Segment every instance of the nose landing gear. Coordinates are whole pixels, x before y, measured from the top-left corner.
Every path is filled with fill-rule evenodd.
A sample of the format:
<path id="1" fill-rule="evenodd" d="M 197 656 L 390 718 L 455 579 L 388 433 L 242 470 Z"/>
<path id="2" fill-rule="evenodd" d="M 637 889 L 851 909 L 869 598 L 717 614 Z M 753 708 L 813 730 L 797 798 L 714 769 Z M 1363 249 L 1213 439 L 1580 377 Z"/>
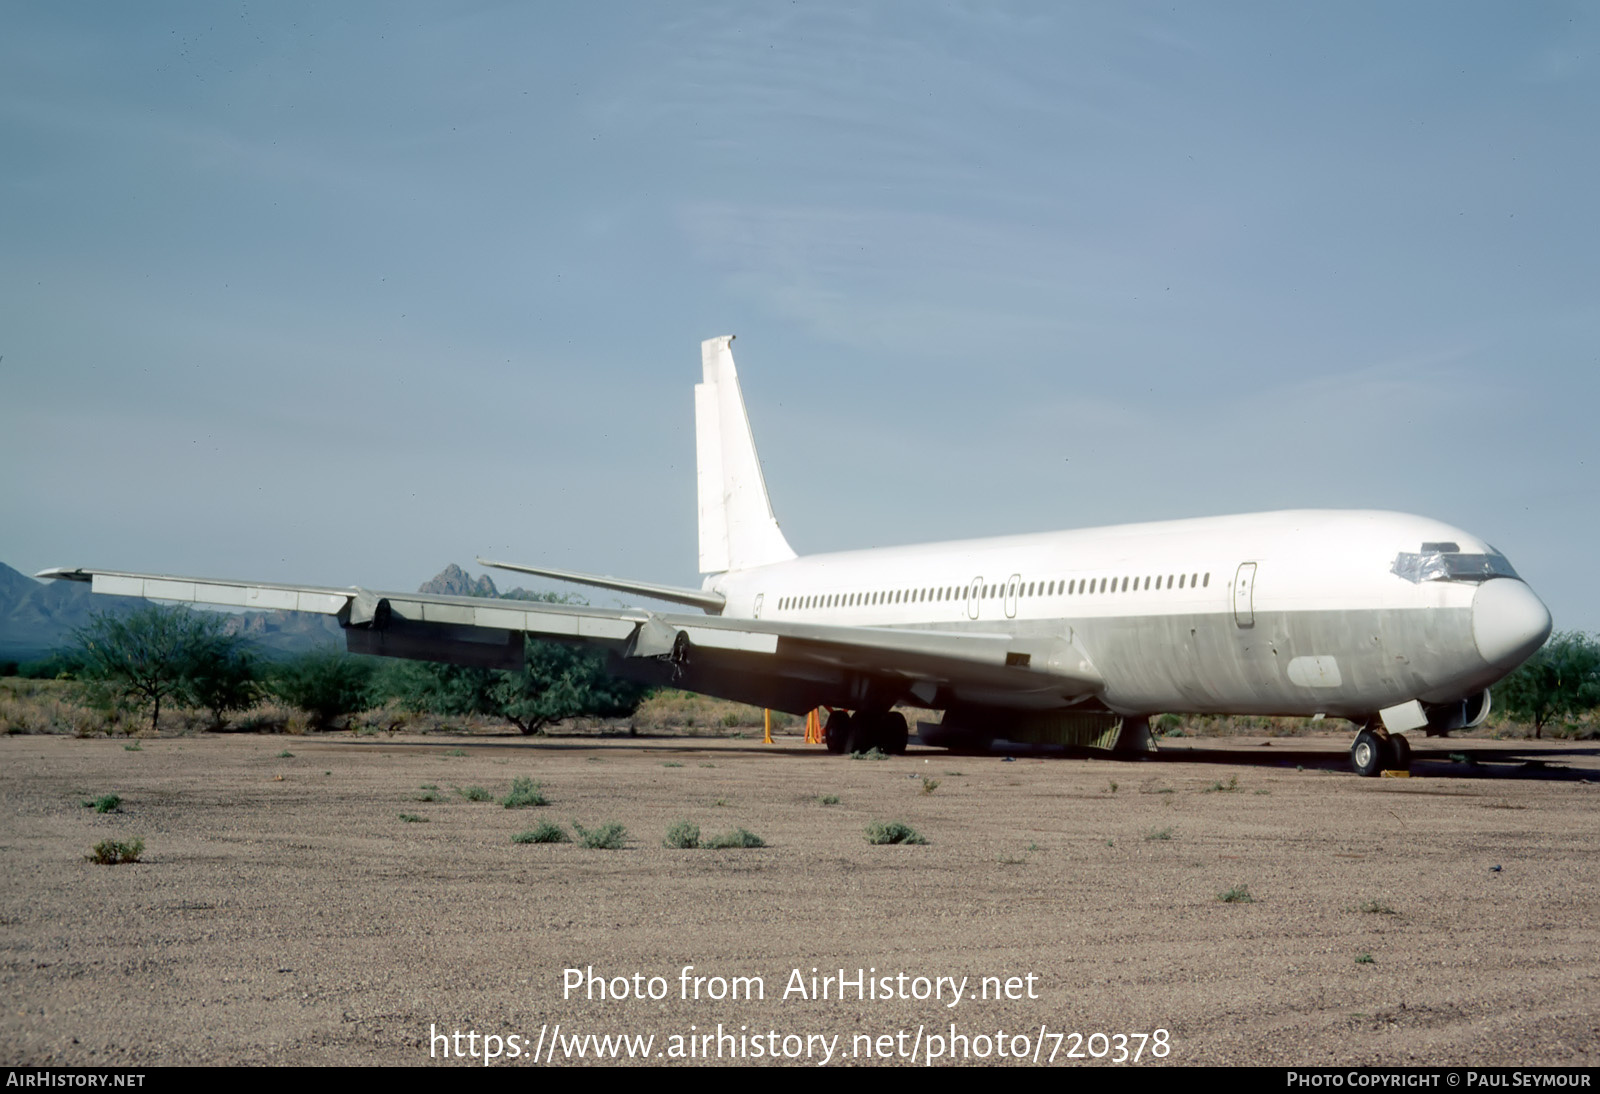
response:
<path id="1" fill-rule="evenodd" d="M 1357 735 L 1350 751 L 1351 768 L 1357 775 L 1365 777 L 1378 777 L 1384 770 L 1409 771 L 1410 745 L 1402 734 L 1391 734 L 1380 725 L 1364 727 Z"/>

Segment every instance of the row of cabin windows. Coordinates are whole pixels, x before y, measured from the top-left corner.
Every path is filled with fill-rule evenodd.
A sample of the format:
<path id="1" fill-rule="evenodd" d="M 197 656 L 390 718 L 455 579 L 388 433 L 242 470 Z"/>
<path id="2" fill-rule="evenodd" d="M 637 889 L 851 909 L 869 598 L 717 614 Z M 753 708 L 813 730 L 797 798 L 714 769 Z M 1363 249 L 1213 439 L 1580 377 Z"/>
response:
<path id="1" fill-rule="evenodd" d="M 781 598 L 779 610 L 804 610 L 816 608 L 849 607 L 921 602 L 967 601 L 975 592 L 981 600 L 1002 598 L 1008 583 L 995 583 L 981 586 L 961 586 L 840 594 L 829 594 Z M 1135 577 L 1075 579 L 1020 583 L 1016 594 L 1020 597 L 1096 594 L 1194 587 L 1209 588 L 1210 573 L 1197 573 Z"/>

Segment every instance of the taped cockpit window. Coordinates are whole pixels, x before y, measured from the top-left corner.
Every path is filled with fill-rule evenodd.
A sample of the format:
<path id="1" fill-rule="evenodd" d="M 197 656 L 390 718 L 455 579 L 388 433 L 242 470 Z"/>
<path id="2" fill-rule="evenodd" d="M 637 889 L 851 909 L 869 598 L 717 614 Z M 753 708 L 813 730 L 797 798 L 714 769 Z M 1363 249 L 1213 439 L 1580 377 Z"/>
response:
<path id="1" fill-rule="evenodd" d="M 1495 577 L 1519 577 L 1508 560 L 1500 553 L 1478 554 L 1461 553 L 1456 551 L 1426 550 L 1420 553 L 1401 552 L 1392 566 L 1392 572 L 1410 582 L 1439 581 L 1479 582 Z M 1428 543 L 1422 546 L 1429 548 L 1456 545 Z"/>

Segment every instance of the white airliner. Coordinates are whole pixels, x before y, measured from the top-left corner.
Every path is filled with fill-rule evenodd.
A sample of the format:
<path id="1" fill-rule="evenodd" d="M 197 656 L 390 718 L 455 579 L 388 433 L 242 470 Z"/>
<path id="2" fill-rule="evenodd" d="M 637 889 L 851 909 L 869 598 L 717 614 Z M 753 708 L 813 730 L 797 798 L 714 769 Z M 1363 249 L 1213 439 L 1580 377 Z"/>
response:
<path id="1" fill-rule="evenodd" d="M 830 750 L 905 749 L 909 728 L 897 705 L 944 711 L 943 721 L 922 731 L 926 743 L 981 748 L 996 740 L 1132 749 L 1150 747 L 1149 718 L 1158 713 L 1332 716 L 1357 724 L 1351 764 L 1363 776 L 1408 763 L 1405 731 L 1478 725 L 1489 710 L 1488 688 L 1539 648 L 1551 630 L 1550 613 L 1497 550 L 1473 535 L 1431 519 L 1389 512 L 1304 510 L 1174 521 L 796 557 L 773 516 L 726 336 L 702 343 L 703 382 L 695 387 L 701 589 L 684 588 L 480 559 L 480 563 L 686 605 L 700 614 L 173 577 L 87 569 L 49 569 L 38 576 L 86 581 L 99 593 L 336 615 L 354 652 L 510 668 L 522 663 L 524 635 L 603 647 L 619 674 L 796 713 L 832 707 L 824 735 Z"/>

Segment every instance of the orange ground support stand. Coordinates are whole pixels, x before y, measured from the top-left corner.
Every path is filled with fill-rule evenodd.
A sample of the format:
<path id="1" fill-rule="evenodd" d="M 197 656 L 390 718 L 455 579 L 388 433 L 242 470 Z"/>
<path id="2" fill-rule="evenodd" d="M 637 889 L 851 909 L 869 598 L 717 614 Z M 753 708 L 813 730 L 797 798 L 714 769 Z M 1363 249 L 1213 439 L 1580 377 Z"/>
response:
<path id="1" fill-rule="evenodd" d="M 804 741 L 808 744 L 825 744 L 824 731 L 824 712 L 831 713 L 833 708 L 819 707 L 806 714 Z M 764 711 L 765 733 L 764 743 L 772 745 L 771 728 L 771 710 Z"/>
<path id="2" fill-rule="evenodd" d="M 825 744 L 824 731 L 824 712 L 831 714 L 834 708 L 828 707 L 819 707 L 808 713 L 806 719 L 805 743 L 812 744 Z"/>

